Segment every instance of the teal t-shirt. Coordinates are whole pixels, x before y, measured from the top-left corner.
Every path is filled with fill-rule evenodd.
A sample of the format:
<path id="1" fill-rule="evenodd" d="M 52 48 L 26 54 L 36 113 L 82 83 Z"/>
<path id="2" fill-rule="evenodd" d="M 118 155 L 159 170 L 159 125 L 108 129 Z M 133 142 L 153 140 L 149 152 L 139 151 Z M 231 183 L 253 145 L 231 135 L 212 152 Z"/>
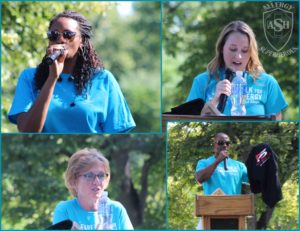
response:
<path id="1" fill-rule="evenodd" d="M 87 211 L 81 207 L 76 197 L 75 199 L 66 201 L 62 201 L 56 206 L 53 217 L 53 224 L 63 221 L 68 219 L 79 224 L 82 230 L 95 230 L 101 218 L 99 219 L 98 211 Z M 115 224 L 114 229 L 121 230 L 132 230 L 133 228 L 132 224 L 126 211 L 122 204 L 116 201 L 109 200 L 112 212 L 112 224 Z"/>
<path id="2" fill-rule="evenodd" d="M 254 81 L 253 77 L 248 73 L 246 71 L 245 76 L 247 83 L 247 92 L 246 111 L 246 115 L 263 115 L 276 114 L 280 112 L 285 109 L 288 105 L 284 97 L 280 87 L 278 83 L 274 77 L 265 73 L 263 73 Z M 206 71 L 207 72 L 202 73 L 195 77 L 188 97 L 186 101 L 190 101 L 195 99 L 200 98 L 207 102 L 213 99 L 216 89 L 216 85 L 218 81 Z M 224 114 L 230 117 L 231 104 L 232 106 L 230 97 L 227 98 Z M 224 70 L 219 71 L 220 80 L 224 80 Z"/>
<path id="3" fill-rule="evenodd" d="M 227 160 L 227 166 L 228 170 L 224 170 L 224 162 L 219 163 L 215 170 L 211 176 L 207 181 L 202 182 L 203 187 L 205 195 L 209 195 L 213 193 L 216 189 L 220 188 L 225 194 L 232 195 L 241 194 L 242 182 L 248 182 L 247 168 L 243 163 L 229 158 Z M 206 159 L 199 160 L 196 167 L 196 172 L 197 172 L 209 166 L 216 160 L 215 156 L 212 156 Z"/>
<path id="4" fill-rule="evenodd" d="M 43 132 L 58 133 L 116 133 L 125 132 L 135 127 L 135 124 L 128 106 L 119 86 L 113 75 L 108 70 L 98 70 L 94 74 L 86 92 L 84 92 L 80 95 L 76 95 L 76 90 L 70 74 L 61 73 L 60 80 L 56 82 L 55 87 L 49 107 L 43 130 Z M 35 67 L 24 70 L 21 74 L 18 81 L 13 102 L 10 110 L 8 116 L 9 121 L 16 124 L 17 118 L 20 113 L 29 111 L 36 99 L 39 93 L 36 89 L 34 82 Z"/>

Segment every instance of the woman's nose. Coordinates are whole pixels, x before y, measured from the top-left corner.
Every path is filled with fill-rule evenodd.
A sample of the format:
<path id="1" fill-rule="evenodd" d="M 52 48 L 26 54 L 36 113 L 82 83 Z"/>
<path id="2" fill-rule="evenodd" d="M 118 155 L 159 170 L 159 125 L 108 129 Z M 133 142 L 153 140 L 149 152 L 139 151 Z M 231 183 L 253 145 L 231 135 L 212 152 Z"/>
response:
<path id="1" fill-rule="evenodd" d="M 237 52 L 236 56 L 238 59 L 242 59 L 242 54 L 239 52 Z"/>

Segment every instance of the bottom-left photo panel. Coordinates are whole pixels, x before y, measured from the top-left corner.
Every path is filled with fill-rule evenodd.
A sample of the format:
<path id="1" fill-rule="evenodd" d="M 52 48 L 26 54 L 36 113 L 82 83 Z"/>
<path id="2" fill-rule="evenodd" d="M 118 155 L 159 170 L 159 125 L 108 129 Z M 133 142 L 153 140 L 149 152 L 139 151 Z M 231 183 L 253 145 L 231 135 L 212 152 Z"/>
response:
<path id="1" fill-rule="evenodd" d="M 19 134 L 2 134 L 2 205 L 1 230 L 64 229 L 96 230 L 101 229 L 127 230 L 134 229 L 166 229 L 165 148 L 162 135 L 152 134 L 138 134 L 88 135 Z"/>

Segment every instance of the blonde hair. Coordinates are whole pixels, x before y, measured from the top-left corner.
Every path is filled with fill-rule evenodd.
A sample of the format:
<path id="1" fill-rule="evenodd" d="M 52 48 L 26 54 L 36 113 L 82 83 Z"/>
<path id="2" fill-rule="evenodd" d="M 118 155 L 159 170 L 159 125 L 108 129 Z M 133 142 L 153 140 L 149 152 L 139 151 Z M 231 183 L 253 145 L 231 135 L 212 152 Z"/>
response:
<path id="1" fill-rule="evenodd" d="M 67 169 L 66 169 L 64 177 L 65 181 L 65 185 L 73 196 L 77 196 L 77 193 L 74 186 L 77 179 L 83 172 L 84 171 L 95 164 L 95 161 L 99 161 L 104 164 L 103 165 L 108 176 L 107 180 L 108 180 L 109 183 L 110 175 L 110 170 L 109 161 L 104 157 L 102 153 L 101 153 L 95 149 L 89 149 L 85 148 L 85 149 L 80 150 L 73 154 L 69 160 L 68 163 Z"/>
<path id="2" fill-rule="evenodd" d="M 207 67 L 209 74 L 213 74 L 219 80 L 218 71 L 219 68 L 225 68 L 225 64 L 223 56 L 223 48 L 230 34 L 234 32 L 239 32 L 246 35 L 249 40 L 249 46 L 250 58 L 248 63 L 245 69 L 256 79 L 264 71 L 263 67 L 259 59 L 258 54 L 257 42 L 253 30 L 245 22 L 241 21 L 234 21 L 226 25 L 219 37 L 216 44 L 216 54 L 214 58 L 210 61 Z"/>

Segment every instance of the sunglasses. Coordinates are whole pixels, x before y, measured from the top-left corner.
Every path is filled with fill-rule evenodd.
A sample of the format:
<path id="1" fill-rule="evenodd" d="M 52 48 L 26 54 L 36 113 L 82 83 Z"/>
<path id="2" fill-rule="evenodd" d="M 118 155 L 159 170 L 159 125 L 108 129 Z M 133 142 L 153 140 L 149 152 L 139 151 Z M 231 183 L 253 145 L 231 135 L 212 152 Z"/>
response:
<path id="1" fill-rule="evenodd" d="M 51 31 L 51 30 L 47 32 L 47 36 L 50 41 L 55 41 L 62 35 L 64 39 L 70 40 L 71 39 L 75 37 L 76 36 L 76 32 L 69 31 L 65 31 L 61 33 L 62 32 L 55 31 Z"/>
<path id="2" fill-rule="evenodd" d="M 225 143 L 228 147 L 231 143 L 230 141 L 217 141 L 216 144 L 220 145 L 218 146 L 223 146 Z"/>

